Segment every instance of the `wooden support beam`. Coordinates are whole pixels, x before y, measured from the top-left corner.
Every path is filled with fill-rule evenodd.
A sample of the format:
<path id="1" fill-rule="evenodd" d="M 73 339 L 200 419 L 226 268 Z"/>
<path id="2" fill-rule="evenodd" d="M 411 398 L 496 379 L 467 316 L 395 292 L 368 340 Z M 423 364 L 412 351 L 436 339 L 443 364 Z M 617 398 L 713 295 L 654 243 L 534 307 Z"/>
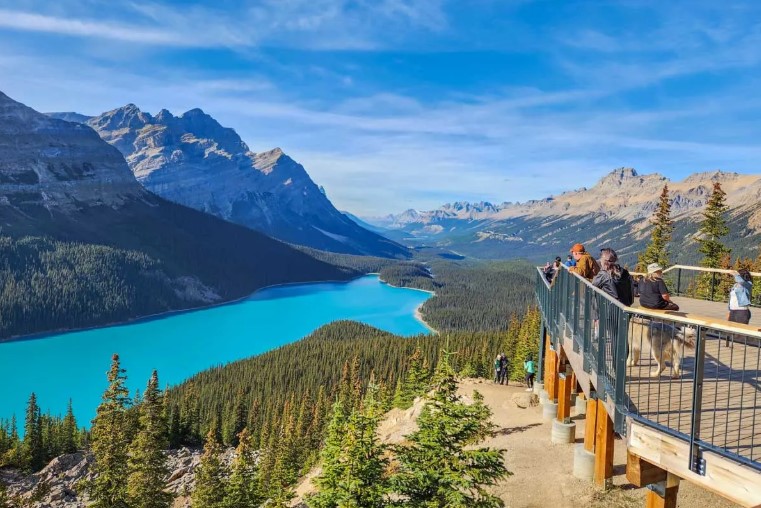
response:
<path id="1" fill-rule="evenodd" d="M 559 377 L 558 403 L 557 420 L 564 423 L 570 423 L 571 390 L 573 382 L 572 379 L 572 375 L 567 371 L 560 374 Z"/>
<path id="2" fill-rule="evenodd" d="M 665 481 L 667 477 L 667 471 L 643 459 L 637 455 L 627 450 L 627 456 L 626 477 L 635 487 L 643 487 L 647 485 Z"/>
<path id="3" fill-rule="evenodd" d="M 597 405 L 595 441 L 595 458 L 594 481 L 597 486 L 603 488 L 609 488 L 613 474 L 613 462 L 614 440 L 613 422 L 607 413 L 604 401 L 601 399 L 596 399 Z"/>
<path id="4" fill-rule="evenodd" d="M 575 372 L 573 372 L 572 371 L 570 385 L 571 383 L 571 393 L 573 393 L 578 394 L 579 392 L 578 383 Z"/>
<path id="5" fill-rule="evenodd" d="M 654 484 L 648 486 L 645 504 L 646 508 L 677 508 L 677 500 L 680 478 L 672 473 L 668 473 L 667 477 L 664 481 Z"/>
<path id="6" fill-rule="evenodd" d="M 551 402 L 558 403 L 558 398 L 559 384 L 558 363 L 559 359 L 557 351 L 552 351 L 551 358 L 551 364 L 549 388 L 545 388 L 548 394 L 548 397 Z"/>
<path id="7" fill-rule="evenodd" d="M 596 399 L 590 397 L 587 401 L 586 414 L 584 446 L 585 450 L 594 453 L 595 449 L 596 418 L 597 414 L 597 403 Z"/>

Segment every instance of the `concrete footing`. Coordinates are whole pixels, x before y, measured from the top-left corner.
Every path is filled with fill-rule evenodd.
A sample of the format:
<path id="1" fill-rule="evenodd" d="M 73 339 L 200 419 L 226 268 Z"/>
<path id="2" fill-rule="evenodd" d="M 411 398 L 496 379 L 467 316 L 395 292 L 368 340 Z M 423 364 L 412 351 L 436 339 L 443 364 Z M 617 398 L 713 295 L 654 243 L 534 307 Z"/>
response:
<path id="1" fill-rule="evenodd" d="M 551 442 L 557 444 L 566 444 L 573 443 L 575 439 L 576 422 L 564 423 L 556 419 L 554 419 L 552 423 L 552 427 Z"/>
<path id="2" fill-rule="evenodd" d="M 548 402 L 549 398 L 548 394 L 546 391 L 542 390 L 539 394 L 539 400 L 541 405 L 543 405 Z"/>
<path id="3" fill-rule="evenodd" d="M 586 414 L 586 410 L 587 400 L 583 398 L 577 397 L 576 401 L 575 402 L 575 413 L 577 416 Z"/>
<path id="4" fill-rule="evenodd" d="M 543 405 L 543 419 L 548 422 L 554 420 L 557 416 L 557 412 L 558 404 L 550 401 L 546 400 Z"/>
<path id="5" fill-rule="evenodd" d="M 580 479 L 589 481 L 593 481 L 595 457 L 593 453 L 588 451 L 584 448 L 584 444 L 580 443 L 575 446 L 574 453 L 573 476 Z"/>
<path id="6" fill-rule="evenodd" d="M 540 382 L 535 382 L 533 385 L 533 393 L 540 395 L 544 390 L 544 383 Z"/>

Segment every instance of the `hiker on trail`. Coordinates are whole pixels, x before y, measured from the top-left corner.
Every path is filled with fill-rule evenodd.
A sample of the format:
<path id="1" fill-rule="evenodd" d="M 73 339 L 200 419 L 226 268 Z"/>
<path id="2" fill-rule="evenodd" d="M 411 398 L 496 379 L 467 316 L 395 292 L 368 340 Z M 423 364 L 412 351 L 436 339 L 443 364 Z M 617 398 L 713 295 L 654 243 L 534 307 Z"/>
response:
<path id="1" fill-rule="evenodd" d="M 672 311 L 678 311 L 680 307 L 673 302 L 672 303 L 668 289 L 663 279 L 663 267 L 656 263 L 651 263 L 647 268 L 647 276 L 639 283 L 640 301 L 640 306 L 644 308 L 665 310 Z"/>
<path id="2" fill-rule="evenodd" d="M 632 282 L 631 277 L 628 271 L 617 264 L 617 253 L 612 249 L 606 248 L 601 250 L 600 261 L 600 271 L 593 277 L 592 284 L 600 289 L 626 306 L 631 306 L 634 300 L 632 290 Z"/>
<path id="3" fill-rule="evenodd" d="M 524 362 L 524 369 L 526 373 L 525 377 L 526 381 L 527 387 L 526 391 L 532 391 L 534 384 L 535 371 L 536 367 L 531 354 L 529 354 L 527 358 Z"/>
<path id="4" fill-rule="evenodd" d="M 568 269 L 589 280 L 593 279 L 596 274 L 598 273 L 600 268 L 597 262 L 593 259 L 591 255 L 586 252 L 585 247 L 581 244 L 577 242 L 571 249 L 570 253 L 573 257 L 577 265 Z"/>
<path id="5" fill-rule="evenodd" d="M 500 357 L 500 372 L 499 377 L 500 379 L 499 384 L 510 384 L 507 378 L 508 370 L 508 359 L 503 352 Z"/>
<path id="6" fill-rule="evenodd" d="M 751 302 L 752 290 L 752 278 L 750 272 L 744 268 L 734 274 L 735 283 L 730 291 L 729 300 L 729 306 L 728 321 L 745 324 L 749 323 L 751 316 L 749 306 Z"/>
<path id="7" fill-rule="evenodd" d="M 500 378 L 501 364 L 501 355 L 498 354 L 495 359 L 494 362 L 494 366 L 495 376 L 494 381 L 495 383 L 499 383 Z"/>
<path id="8" fill-rule="evenodd" d="M 568 254 L 567 259 L 564 264 L 568 268 L 576 266 L 576 262 L 572 255 Z"/>

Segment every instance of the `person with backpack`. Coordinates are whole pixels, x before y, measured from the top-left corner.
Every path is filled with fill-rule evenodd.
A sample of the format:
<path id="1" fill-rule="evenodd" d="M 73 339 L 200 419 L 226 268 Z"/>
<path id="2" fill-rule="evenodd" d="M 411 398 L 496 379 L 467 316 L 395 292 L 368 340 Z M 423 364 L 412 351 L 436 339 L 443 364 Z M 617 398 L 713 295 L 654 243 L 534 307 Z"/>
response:
<path id="1" fill-rule="evenodd" d="M 526 373 L 525 377 L 526 381 L 527 387 L 526 391 L 530 391 L 533 389 L 536 367 L 531 354 L 529 354 L 527 358 L 524 362 L 524 369 Z"/>
<path id="2" fill-rule="evenodd" d="M 631 306 L 634 300 L 632 289 L 632 281 L 629 271 L 617 264 L 617 253 L 612 249 L 606 248 L 601 250 L 600 261 L 599 259 L 600 271 L 593 277 L 592 284 L 623 304 L 627 306 Z"/>
<path id="3" fill-rule="evenodd" d="M 495 373 L 495 377 L 494 380 L 495 384 L 499 383 L 500 379 L 501 363 L 501 355 L 498 354 L 495 359 L 493 365 Z"/>

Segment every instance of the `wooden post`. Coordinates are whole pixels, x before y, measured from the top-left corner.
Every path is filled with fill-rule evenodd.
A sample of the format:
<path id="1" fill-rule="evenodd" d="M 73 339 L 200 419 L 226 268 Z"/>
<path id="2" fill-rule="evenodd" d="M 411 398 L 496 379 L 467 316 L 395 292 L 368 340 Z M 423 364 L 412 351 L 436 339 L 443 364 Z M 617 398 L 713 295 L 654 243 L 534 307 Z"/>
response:
<path id="1" fill-rule="evenodd" d="M 559 379 L 558 367 L 559 357 L 558 352 L 554 351 L 552 353 L 552 360 L 550 378 L 550 387 L 547 391 L 549 400 L 554 403 L 558 403 Z"/>
<path id="2" fill-rule="evenodd" d="M 655 484 L 648 485 L 645 504 L 646 508 L 677 508 L 677 500 L 680 478 L 671 473 L 667 473 L 666 480 Z"/>
<path id="3" fill-rule="evenodd" d="M 579 392 L 578 388 L 578 384 L 575 372 L 572 372 L 571 377 L 571 393 L 573 393 L 578 394 Z"/>
<path id="4" fill-rule="evenodd" d="M 597 486 L 606 489 L 610 487 L 611 481 L 613 474 L 613 462 L 614 440 L 613 422 L 607 413 L 604 401 L 598 398 L 597 404 L 595 443 L 595 458 L 594 481 Z"/>
<path id="5" fill-rule="evenodd" d="M 571 389 L 573 385 L 572 376 L 569 369 L 559 375 L 559 386 L 557 420 L 563 423 L 570 423 Z"/>
<path id="6" fill-rule="evenodd" d="M 594 453 L 595 449 L 596 418 L 597 414 L 597 402 L 595 398 L 591 397 L 587 400 L 585 431 L 584 446 L 585 450 Z"/>
<path id="7" fill-rule="evenodd" d="M 643 487 L 650 484 L 666 481 L 667 477 L 667 471 L 654 464 L 648 462 L 637 455 L 627 450 L 627 456 L 626 477 L 635 487 Z"/>

